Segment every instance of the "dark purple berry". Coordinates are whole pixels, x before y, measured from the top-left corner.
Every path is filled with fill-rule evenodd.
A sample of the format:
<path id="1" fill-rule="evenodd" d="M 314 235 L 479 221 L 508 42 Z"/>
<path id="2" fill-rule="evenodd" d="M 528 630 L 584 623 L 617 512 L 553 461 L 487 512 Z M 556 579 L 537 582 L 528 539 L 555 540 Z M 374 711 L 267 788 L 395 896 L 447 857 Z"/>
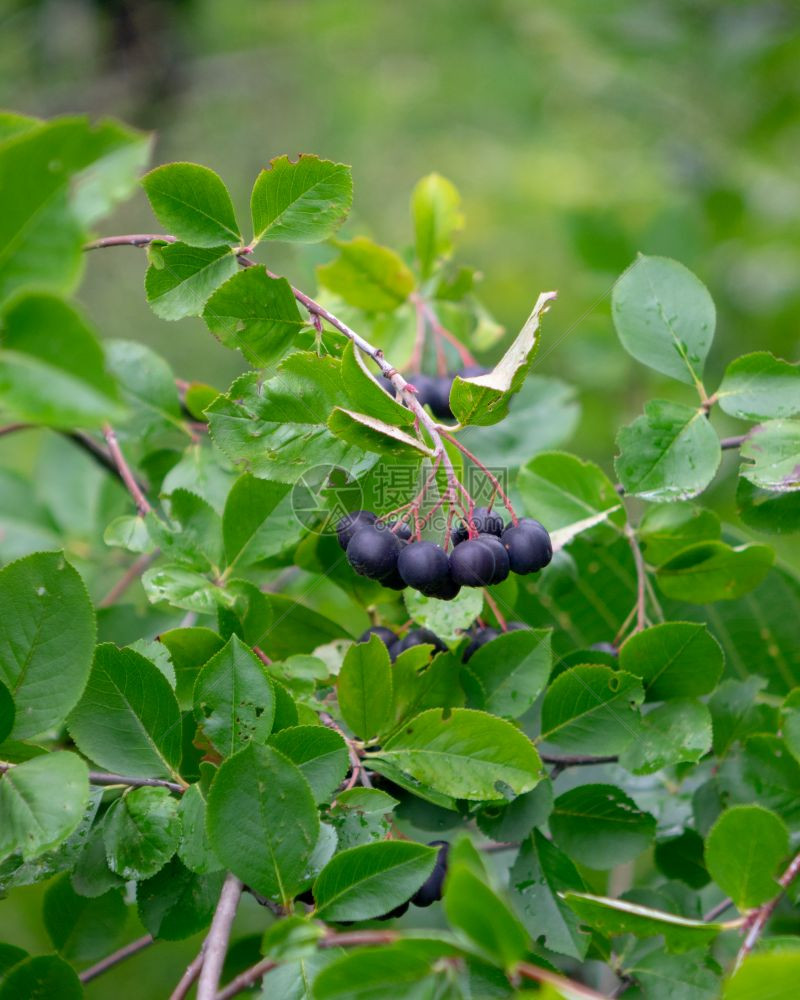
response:
<path id="1" fill-rule="evenodd" d="M 346 550 L 348 545 L 355 532 L 362 528 L 374 524 L 377 519 L 377 515 L 370 511 L 362 510 L 358 510 L 345 515 L 339 520 L 336 526 L 336 531 L 340 546 Z"/>
<path id="2" fill-rule="evenodd" d="M 538 571 L 548 565 L 552 558 L 552 546 L 548 533 L 542 528 L 527 524 L 521 524 L 510 527 L 503 533 L 501 540 L 508 553 L 511 570 L 518 574 L 526 574 Z"/>
<path id="3" fill-rule="evenodd" d="M 296 896 L 294 900 L 314 906 L 315 902 L 314 897 L 311 889 L 309 888 Z"/>
<path id="4" fill-rule="evenodd" d="M 398 557 L 401 547 L 400 541 L 386 529 L 382 530 L 373 525 L 361 528 L 353 534 L 347 547 L 347 559 L 356 572 L 369 578 L 381 581 L 389 576 L 396 570 Z"/>
<path id="5" fill-rule="evenodd" d="M 396 907 L 387 913 L 377 917 L 374 919 L 383 920 L 387 920 L 403 916 L 409 908 L 409 901 L 407 900 Z"/>
<path id="6" fill-rule="evenodd" d="M 453 377 L 449 375 L 443 375 L 436 378 L 429 398 L 428 403 L 434 416 L 440 419 L 452 419 L 453 415 L 449 401 L 451 388 L 453 381 Z"/>
<path id="7" fill-rule="evenodd" d="M 395 651 L 395 656 L 404 651 L 415 646 L 423 644 L 430 644 L 434 646 L 435 651 L 444 651 L 447 647 L 437 635 L 428 629 L 422 628 L 409 631 L 404 638 L 399 641 L 393 648 Z"/>
<path id="8" fill-rule="evenodd" d="M 429 846 L 439 846 L 438 856 L 433 871 L 426 881 L 414 894 L 411 898 L 411 902 L 417 907 L 426 907 L 431 905 L 442 898 L 443 886 L 447 871 L 447 861 L 449 850 L 449 843 L 441 841 L 432 841 Z"/>
<path id="9" fill-rule="evenodd" d="M 490 585 L 495 571 L 495 559 L 489 546 L 477 539 L 470 539 L 455 547 L 450 556 L 450 565 L 451 575 L 454 581 L 461 586 L 478 587 Z"/>
<path id="10" fill-rule="evenodd" d="M 426 596 L 442 600 L 451 600 L 455 598 L 460 591 L 460 585 L 455 582 L 448 570 L 448 575 L 435 586 L 430 587 L 424 591 Z"/>
<path id="11" fill-rule="evenodd" d="M 397 635 L 390 629 L 384 626 L 371 626 L 361 635 L 357 641 L 359 643 L 369 642 L 372 635 L 376 635 L 384 644 L 387 648 L 397 640 Z"/>
<path id="12" fill-rule="evenodd" d="M 401 552 L 398 558 L 398 571 L 407 585 L 426 595 L 431 587 L 435 588 L 449 577 L 449 559 L 442 547 L 432 542 L 422 541 L 408 544 Z"/>
<path id="13" fill-rule="evenodd" d="M 410 541 L 412 537 L 412 530 L 409 524 L 394 519 L 384 522 L 382 521 L 378 522 L 380 526 L 385 528 L 390 531 L 399 539 L 403 541 Z"/>
<path id="14" fill-rule="evenodd" d="M 501 582 L 507 578 L 510 572 L 510 565 L 507 551 L 500 539 L 496 535 L 490 534 L 480 534 L 477 539 L 488 546 L 492 552 L 495 562 L 495 567 L 491 582 L 493 585 Z"/>
<path id="15" fill-rule="evenodd" d="M 476 530 L 481 534 L 491 534 L 498 537 L 503 533 L 505 526 L 501 516 L 485 507 L 475 507 L 473 513 L 473 520 Z"/>
<path id="16" fill-rule="evenodd" d="M 462 663 L 467 663 L 474 653 L 484 645 L 489 642 L 498 637 L 499 631 L 490 627 L 476 629 L 469 644 L 464 651 L 462 658 Z"/>
<path id="17" fill-rule="evenodd" d="M 408 382 L 416 389 L 417 401 L 422 405 L 429 405 L 436 392 L 437 386 L 437 380 L 435 377 L 421 373 L 409 376 Z"/>

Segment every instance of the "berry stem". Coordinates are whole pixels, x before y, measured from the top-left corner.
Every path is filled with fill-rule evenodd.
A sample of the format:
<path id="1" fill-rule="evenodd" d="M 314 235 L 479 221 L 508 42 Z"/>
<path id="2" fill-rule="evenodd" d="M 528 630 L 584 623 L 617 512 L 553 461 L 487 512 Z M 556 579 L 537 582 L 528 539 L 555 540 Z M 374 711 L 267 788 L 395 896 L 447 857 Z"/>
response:
<path id="1" fill-rule="evenodd" d="M 489 592 L 487 588 L 484 588 L 484 598 L 487 604 L 494 615 L 497 622 L 504 633 L 508 631 L 507 621 L 501 612 L 497 603 Z"/>
<path id="2" fill-rule="evenodd" d="M 479 459 L 464 445 L 454 436 L 444 429 L 440 429 L 442 436 L 459 450 L 475 465 L 483 472 L 501 498 L 512 519 L 512 524 L 517 525 L 518 519 L 510 500 L 508 496 L 503 489 L 499 481 Z"/>
<path id="3" fill-rule="evenodd" d="M 152 512 L 152 508 L 131 471 L 120 448 L 116 435 L 110 424 L 104 424 L 103 433 L 111 456 L 122 480 L 136 505 L 138 513 L 142 516 Z"/>
<path id="4" fill-rule="evenodd" d="M 432 306 L 427 302 L 415 296 L 436 337 L 447 341 L 456 350 L 463 365 L 468 366 L 477 366 L 478 362 L 464 344 L 442 324 Z"/>
<path id="5" fill-rule="evenodd" d="M 115 966 L 126 959 L 138 953 L 154 943 L 152 935 L 148 934 L 122 947 L 90 967 L 82 971 L 79 975 L 80 983 L 87 983 Z"/>

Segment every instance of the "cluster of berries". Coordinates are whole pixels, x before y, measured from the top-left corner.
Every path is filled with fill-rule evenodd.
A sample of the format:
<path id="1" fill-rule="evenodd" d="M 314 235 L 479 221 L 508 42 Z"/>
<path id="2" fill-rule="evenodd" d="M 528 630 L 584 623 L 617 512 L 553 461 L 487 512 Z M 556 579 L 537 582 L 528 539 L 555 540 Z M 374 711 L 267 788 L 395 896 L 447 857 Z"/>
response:
<path id="1" fill-rule="evenodd" d="M 409 586 L 426 596 L 446 600 L 454 599 L 462 586 L 483 587 L 502 582 L 513 572 L 521 575 L 536 572 L 548 565 L 552 557 L 552 546 L 549 534 L 539 521 L 523 517 L 514 524 L 505 525 L 502 518 L 485 507 L 476 507 L 472 515 L 472 533 L 464 522 L 453 529 L 451 535 L 453 548 L 449 556 L 442 546 L 428 541 L 413 541 L 410 527 L 402 522 L 381 522 L 373 512 L 361 510 L 345 515 L 337 524 L 338 539 L 356 573 L 380 582 L 384 586 L 399 590 Z"/>
<path id="2" fill-rule="evenodd" d="M 405 914 L 410 904 L 420 907 L 427 907 L 442 898 L 444 882 L 447 870 L 447 860 L 450 847 L 448 841 L 438 840 L 430 841 L 429 846 L 439 847 L 438 855 L 432 873 L 419 889 L 408 899 L 390 911 L 376 918 L 381 921 L 399 917 Z M 297 900 L 313 906 L 315 902 L 312 890 L 309 889 L 298 895 Z M 354 921 L 337 921 L 341 924 L 350 924 Z"/>
<path id="3" fill-rule="evenodd" d="M 473 378 L 487 373 L 489 369 L 478 366 L 467 366 L 454 373 L 432 376 L 422 373 L 411 375 L 407 378 L 416 390 L 417 399 L 420 404 L 428 406 L 435 417 L 439 419 L 453 419 L 453 414 L 450 407 L 450 392 L 456 375 L 465 378 Z"/>
<path id="4" fill-rule="evenodd" d="M 385 626 L 372 626 L 361 635 L 357 642 L 368 642 L 372 635 L 377 635 L 387 648 L 392 662 L 404 651 L 417 645 L 428 644 L 432 645 L 435 653 L 448 650 L 446 644 L 431 630 L 424 628 L 411 629 L 402 639 L 391 629 Z M 470 640 L 462 655 L 462 662 L 467 663 L 474 653 L 481 647 L 499 636 L 501 632 L 495 628 L 474 624 L 466 634 Z M 506 631 L 527 630 L 530 626 L 521 622 L 507 622 Z"/>

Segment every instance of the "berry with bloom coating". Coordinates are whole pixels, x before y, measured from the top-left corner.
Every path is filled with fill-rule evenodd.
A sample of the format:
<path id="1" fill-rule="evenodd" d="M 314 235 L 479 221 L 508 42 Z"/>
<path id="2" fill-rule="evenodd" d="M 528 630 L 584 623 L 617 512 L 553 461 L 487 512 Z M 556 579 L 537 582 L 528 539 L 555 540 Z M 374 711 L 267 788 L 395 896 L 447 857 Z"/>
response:
<path id="1" fill-rule="evenodd" d="M 461 586 L 480 587 L 489 585 L 495 572 L 495 561 L 492 551 L 487 544 L 477 539 L 466 541 L 455 547 L 450 556 L 450 565 L 451 575 L 454 581 Z"/>
<path id="2" fill-rule="evenodd" d="M 401 543 L 390 531 L 370 525 L 357 530 L 353 535 L 347 547 L 347 559 L 356 572 L 369 578 L 381 581 L 391 576 L 396 569 Z"/>
<path id="3" fill-rule="evenodd" d="M 398 558 L 398 571 L 407 585 L 427 595 L 431 588 L 435 589 L 450 576 L 449 559 L 441 546 L 427 541 L 409 543 L 401 552 Z"/>
<path id="4" fill-rule="evenodd" d="M 370 511 L 364 510 L 358 510 L 345 515 L 337 522 L 336 531 L 340 546 L 344 549 L 346 549 L 352 537 L 360 528 L 374 524 L 377 520 L 377 515 Z"/>

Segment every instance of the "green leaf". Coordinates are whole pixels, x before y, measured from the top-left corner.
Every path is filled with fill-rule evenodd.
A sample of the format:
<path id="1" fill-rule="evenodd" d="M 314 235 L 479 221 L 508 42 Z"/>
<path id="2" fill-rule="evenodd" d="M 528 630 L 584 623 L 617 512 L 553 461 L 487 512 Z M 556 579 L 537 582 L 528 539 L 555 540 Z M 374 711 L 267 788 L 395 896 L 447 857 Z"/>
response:
<path id="1" fill-rule="evenodd" d="M 693 273 L 676 261 L 662 257 L 640 255 L 615 284 L 612 295 L 612 317 L 622 345 L 635 359 L 661 373 L 688 384 L 699 383 L 704 363 L 713 339 L 716 319 L 714 304 L 706 288 Z"/>
<path id="2" fill-rule="evenodd" d="M 345 953 L 339 947 L 323 951 L 321 950 L 293 960 L 282 962 L 266 974 L 262 980 L 262 997 L 265 992 L 269 996 L 279 997 L 283 1000 L 308 1000 L 311 996 L 311 983 L 317 990 L 317 979 L 322 970 L 338 960 Z M 364 949 L 357 952 L 361 956 L 367 953 Z"/>
<path id="3" fill-rule="evenodd" d="M 226 243 L 240 243 L 241 239 L 230 196 L 221 178 L 209 168 L 191 163 L 170 163 L 154 169 L 141 179 L 154 214 L 167 231 L 189 246 L 211 248 Z"/>
<path id="4" fill-rule="evenodd" d="M 585 887 L 582 877 L 569 857 L 537 830 L 533 830 L 530 836 L 524 840 L 509 875 L 513 898 L 528 932 L 535 941 L 543 942 L 550 950 L 581 960 L 585 958 L 590 942 L 590 935 L 581 930 L 576 915 L 565 902 L 562 895 L 566 890 L 583 891 Z"/>
<path id="5" fill-rule="evenodd" d="M 177 850 L 181 832 L 178 803 L 164 787 L 143 787 L 130 790 L 113 803 L 106 816 L 103 829 L 108 862 L 111 870 L 128 880 L 138 880 L 152 876 L 164 866 Z"/>
<path id="6" fill-rule="evenodd" d="M 383 732 L 392 717 L 393 697 L 392 671 L 387 647 L 377 636 L 371 635 L 368 642 L 354 644 L 346 653 L 337 681 L 338 704 L 344 720 L 356 736 L 367 741 Z"/>
<path id="7" fill-rule="evenodd" d="M 745 460 L 740 467 L 740 475 L 759 488 L 781 493 L 800 489 L 800 420 L 772 420 L 755 427 L 740 448 L 740 455 Z"/>
<path id="8" fill-rule="evenodd" d="M 648 563 L 655 566 L 661 564 L 688 546 L 700 541 L 719 540 L 721 533 L 720 517 L 713 511 L 689 503 L 673 502 L 648 506 L 638 528 L 638 533 L 643 552 Z"/>
<path id="9" fill-rule="evenodd" d="M 73 308 L 54 296 L 31 293 L 13 301 L 2 315 L 0 335 L 0 402 L 5 416 L 30 423 L 68 429 L 100 426 L 103 422 L 124 419 L 125 413 L 119 401 L 115 383 L 106 370 L 102 349 L 90 328 Z"/>
<path id="10" fill-rule="evenodd" d="M 147 569 L 140 580 L 150 603 L 166 602 L 174 607 L 203 614 L 214 614 L 220 606 L 230 606 L 233 602 L 232 597 L 221 587 L 202 574 L 178 564 L 161 563 Z"/>
<path id="11" fill-rule="evenodd" d="M 641 729 L 636 741 L 627 746 L 620 756 L 620 765 L 637 774 L 649 774 L 681 762 L 698 762 L 712 747 L 712 725 L 709 710 L 705 705 L 693 699 L 680 698 L 658 707 L 643 715 Z"/>
<path id="12" fill-rule="evenodd" d="M 0 190 L 14 194 L 4 199 L 0 236 L 0 301 L 16 290 L 29 287 L 67 293 L 74 288 L 83 266 L 84 225 L 91 224 L 129 190 L 135 173 L 148 154 L 150 138 L 107 120 L 94 125 L 85 118 L 62 117 L 50 122 L 19 127 L 12 139 L 7 136 L 0 152 Z"/>
<path id="13" fill-rule="evenodd" d="M 56 955 L 45 955 L 26 958 L 10 968 L 0 981 L 0 1000 L 38 1000 L 46 998 L 58 998 L 58 1000 L 82 1000 L 84 993 L 78 976 L 71 966 Z"/>
<path id="14" fill-rule="evenodd" d="M 571 668 L 561 673 L 548 688 L 542 706 L 540 739 L 571 753 L 612 754 L 621 752 L 638 736 L 641 725 L 639 707 L 645 697 L 640 680 L 630 674 L 601 665 L 584 665 Z"/>
<path id="15" fill-rule="evenodd" d="M 638 958 L 624 970 L 641 985 L 648 1000 L 716 1000 L 720 995 L 720 976 L 718 967 L 712 958 L 707 957 L 704 948 L 692 954 L 672 955 L 664 953 L 659 949 Z"/>
<path id="16" fill-rule="evenodd" d="M 237 261 L 229 246 L 193 247 L 178 241 L 160 248 L 156 262 L 152 262 L 146 271 L 145 284 L 146 298 L 154 312 L 160 319 L 173 320 L 200 315 L 212 293 L 238 270 Z"/>
<path id="17" fill-rule="evenodd" d="M 632 634 L 619 649 L 619 668 L 641 678 L 644 684 L 646 701 L 659 701 L 674 698 L 689 698 L 711 693 L 715 690 L 723 670 L 724 655 L 721 647 L 704 624 L 668 621 Z"/>
<path id="18" fill-rule="evenodd" d="M 478 813 L 476 820 L 478 827 L 485 835 L 498 842 L 520 840 L 529 835 L 535 826 L 541 826 L 546 823 L 552 809 L 553 796 L 552 783 L 545 779 L 532 790 L 517 797 L 508 803 L 491 803 L 482 807 Z"/>
<path id="19" fill-rule="evenodd" d="M 258 176 L 251 195 L 251 210 L 254 234 L 253 244 L 262 240 L 307 243 L 320 242 L 337 230 L 348 214 L 352 203 L 352 180 L 350 167 L 302 153 L 295 163 L 286 156 L 276 157 Z"/>
<path id="20" fill-rule="evenodd" d="M 95 617 L 89 597 L 78 573 L 59 553 L 35 553 L 0 569 L 0 605 L 5 609 L 0 619 L 0 679 L 12 694 L 15 705 L 15 722 L 12 734 L 15 739 L 29 738 L 61 723 L 80 697 L 90 672 L 95 638 Z"/>
<path id="21" fill-rule="evenodd" d="M 15 711 L 14 700 L 6 685 L 0 682 L 0 743 L 4 742 L 8 737 L 12 730 L 14 725 Z"/>
<path id="22" fill-rule="evenodd" d="M 237 380 L 227 396 L 221 395 L 207 410 L 212 437 L 220 448 L 232 461 L 247 463 L 248 470 L 255 476 L 293 485 L 304 471 L 316 465 L 340 465 L 352 472 L 355 464 L 362 459 L 363 452 L 331 434 L 327 426 L 328 417 L 334 408 L 347 402 L 340 374 L 340 362 L 332 357 L 319 358 L 315 353 L 297 352 L 284 360 L 277 375 L 262 383 L 254 372 Z M 364 467 L 369 469 L 375 460 L 371 457 Z"/>
<path id="23" fill-rule="evenodd" d="M 770 727 L 769 716 L 775 713 L 772 708 L 758 702 L 760 691 L 766 686 L 766 682 L 762 677 L 752 676 L 740 681 L 729 678 L 724 680 L 714 692 L 708 702 L 713 724 L 713 746 L 715 754 L 722 759 L 735 743 L 756 732 L 762 732 Z"/>
<path id="24" fill-rule="evenodd" d="M 212 333 L 227 347 L 240 350 L 246 359 L 255 367 L 263 368 L 276 364 L 289 352 L 297 336 L 308 323 L 301 315 L 291 287 L 286 279 L 270 277 L 263 268 L 253 267 L 236 273 L 217 289 L 207 302 L 203 311 L 203 317 Z"/>
<path id="25" fill-rule="evenodd" d="M 760 351 L 739 357 L 729 364 L 716 395 L 722 410 L 735 417 L 746 420 L 756 420 L 790 417 L 800 412 L 800 366 L 774 357 L 770 352 Z"/>
<path id="26" fill-rule="evenodd" d="M 148 777 L 171 777 L 181 759 L 181 723 L 177 701 L 168 681 L 153 663 L 132 649 L 120 649 L 106 642 L 97 647 L 94 663 L 83 697 L 70 716 L 68 726 L 71 736 L 82 753 L 103 767 L 118 773 Z"/>
<path id="27" fill-rule="evenodd" d="M 469 378 L 455 377 L 450 395 L 451 410 L 460 424 L 485 426 L 497 423 L 506 416 L 512 396 L 519 392 L 529 371 L 538 347 L 540 319 L 548 310 L 551 302 L 556 296 L 555 292 L 541 293 L 531 313 L 517 337 L 494 368 L 487 374 Z"/>
<path id="28" fill-rule="evenodd" d="M 295 654 L 314 652 L 317 647 L 338 639 L 352 637 L 339 622 L 335 622 L 310 608 L 300 602 L 281 594 L 269 594 L 269 603 L 272 609 L 273 622 L 268 631 L 268 641 L 269 653 L 274 658 L 280 659 Z"/>
<path id="29" fill-rule="evenodd" d="M 608 518 L 612 525 L 623 525 L 626 516 L 619 504 L 619 498 L 613 484 L 599 467 L 567 453 L 545 452 L 537 456 L 521 468 L 517 483 L 526 513 L 540 520 L 550 532 L 586 518 L 617 508 Z M 611 537 L 611 528 L 599 525 L 593 532 L 598 538 Z"/>
<path id="30" fill-rule="evenodd" d="M 414 226 L 416 254 L 423 280 L 428 278 L 440 260 L 449 258 L 452 252 L 454 237 L 463 228 L 464 220 L 459 192 L 451 182 L 439 174 L 432 173 L 422 178 L 414 188 L 411 199 L 411 212 Z"/>
<path id="31" fill-rule="evenodd" d="M 279 552 L 285 545 L 286 539 L 298 534 L 302 528 L 293 512 L 289 511 L 282 517 L 278 518 L 279 506 L 289 492 L 288 484 L 272 482 L 266 479 L 259 479 L 245 472 L 235 483 L 228 496 L 223 515 L 222 527 L 226 557 L 229 565 L 239 564 L 245 566 L 261 561 Z"/>
<path id="32" fill-rule="evenodd" d="M 201 667 L 225 645 L 224 640 L 216 632 L 204 627 L 173 628 L 160 634 L 158 638 L 168 650 L 176 674 L 176 695 L 181 709 L 191 708 L 194 685 Z"/>
<path id="33" fill-rule="evenodd" d="M 126 881 L 109 869 L 103 835 L 103 820 L 93 825 L 77 858 L 71 878 L 73 888 L 81 896 L 93 898 L 103 895 L 112 889 L 124 889 Z"/>
<path id="34" fill-rule="evenodd" d="M 729 895 L 739 910 L 744 911 L 765 903 L 781 891 L 775 877 L 779 867 L 789 856 L 789 833 L 785 824 L 778 815 L 759 805 L 740 805 L 726 810 L 713 826 L 706 840 L 705 855 L 706 865 L 710 875 L 725 894 Z"/>
<path id="35" fill-rule="evenodd" d="M 64 874 L 49 885 L 44 897 L 42 916 L 49 936 L 56 950 L 65 958 L 74 962 L 83 962 L 95 960 L 111 952 L 122 932 L 127 919 L 127 909 L 120 893 L 116 891 L 110 891 L 91 899 L 77 894 L 73 888 L 68 874 Z"/>
<path id="36" fill-rule="evenodd" d="M 355 950 L 329 963 L 317 975 L 309 992 L 307 987 L 297 994 L 298 1000 L 308 1000 L 312 995 L 315 1000 L 377 1000 L 389 996 L 402 996 L 403 1000 L 431 1000 L 436 983 L 431 983 L 432 959 L 409 951 L 405 941 L 389 946 Z M 273 981 L 268 979 L 267 983 L 271 985 Z"/>
<path id="37" fill-rule="evenodd" d="M 654 852 L 654 859 L 657 869 L 668 878 L 680 880 L 694 889 L 701 889 L 709 883 L 710 877 L 704 863 L 704 842 L 700 834 L 692 828 L 686 828 L 678 835 L 657 841 Z"/>
<path id="38" fill-rule="evenodd" d="M 338 733 L 321 725 L 299 725 L 283 729 L 270 738 L 270 744 L 296 765 L 308 782 L 315 802 L 326 803 L 330 801 L 347 772 L 349 764 L 347 745 Z"/>
<path id="39" fill-rule="evenodd" d="M 780 737 L 770 734 L 756 733 L 747 737 L 739 748 L 721 763 L 717 772 L 722 801 L 727 804 L 750 805 L 756 801 L 763 807 L 777 813 L 793 832 L 800 829 L 800 810 L 796 790 L 800 785 L 800 764 L 787 750 L 786 745 Z"/>
<path id="40" fill-rule="evenodd" d="M 29 957 L 29 953 L 23 948 L 3 942 L 0 945 L 0 982 L 5 973 L 18 963 Z M 0 127 L 2 127 L 2 117 L 0 114 Z"/>
<path id="41" fill-rule="evenodd" d="M 199 932 L 210 924 L 218 902 L 224 878 L 224 872 L 217 872 L 203 875 L 194 873 L 185 868 L 176 857 L 151 878 L 137 884 L 137 907 L 140 921 L 154 937 L 163 940 L 180 940 Z"/>
<path id="42" fill-rule="evenodd" d="M 383 421 L 398 426 L 412 426 L 416 418 L 411 410 L 397 402 L 379 383 L 377 374 L 374 378 L 368 369 L 361 351 L 355 348 L 351 340 L 347 342 L 342 355 L 341 374 L 346 393 L 350 401 L 358 410 Z"/>
<path id="43" fill-rule="evenodd" d="M 617 443 L 620 453 L 615 460 L 615 469 L 626 492 L 650 501 L 685 500 L 702 492 L 712 480 L 719 466 L 721 451 L 718 437 L 703 411 L 678 403 L 656 400 L 645 404 L 645 414 L 618 432 Z"/>
<path id="44" fill-rule="evenodd" d="M 690 546 L 671 558 L 656 571 L 656 580 L 660 589 L 667 597 L 699 604 L 736 599 L 757 587 L 766 577 L 775 557 L 774 550 L 769 546 L 757 544 L 748 544 L 732 547 L 722 542 L 701 542 Z"/>
<path id="45" fill-rule="evenodd" d="M 228 757 L 242 748 L 250 741 L 265 743 L 271 732 L 275 711 L 275 698 L 271 682 L 260 659 L 234 634 L 225 646 L 210 659 L 199 673 L 194 690 L 194 713 L 197 721 L 210 741 L 223 757 Z"/>
<path id="46" fill-rule="evenodd" d="M 459 682 L 460 660 L 452 653 L 440 653 L 431 658 L 434 647 L 424 644 L 405 651 L 398 656 L 392 668 L 393 694 L 393 726 L 397 727 L 426 709 L 435 708 L 445 709 L 463 706 L 465 698 Z"/>
<path id="47" fill-rule="evenodd" d="M 88 802 L 89 791 L 87 766 L 77 755 L 66 751 L 48 753 L 24 762 L 8 770 L 0 781 L 0 814 L 4 818 L 0 828 L 0 860 L 19 853 L 24 861 L 32 860 L 62 843 L 79 826 Z"/>
<path id="48" fill-rule="evenodd" d="M 489 885 L 483 865 L 471 843 L 460 840 L 450 852 L 443 904 L 448 921 L 461 937 L 465 938 L 471 947 L 493 964 L 508 969 L 524 957 L 529 947 L 527 931 L 507 902 Z"/>
<path id="49" fill-rule="evenodd" d="M 620 789 L 612 785 L 600 784 L 587 784 L 569 790 L 556 799 L 550 819 L 550 828 L 555 843 L 575 860 L 590 867 L 605 870 L 636 857 L 649 846 L 655 835 L 656 823 L 653 816 L 639 809 L 631 798 Z"/>
<path id="50" fill-rule="evenodd" d="M 415 286 L 414 276 L 399 255 L 365 237 L 357 237 L 350 241 L 331 241 L 340 254 L 332 262 L 317 267 L 317 277 L 320 284 L 340 297 L 351 306 L 370 312 L 381 312 L 392 311 L 405 302 Z"/>
<path id="51" fill-rule="evenodd" d="M 321 871 L 314 885 L 314 895 L 317 916 L 325 920 L 361 920 L 376 917 L 389 911 L 410 898 L 433 871 L 437 855 L 437 849 L 408 841 L 394 840 L 358 846 L 336 854 Z"/>
<path id="52" fill-rule="evenodd" d="M 800 491 L 783 492 L 762 490 L 740 476 L 737 483 L 736 498 L 739 516 L 744 524 L 761 532 L 783 534 L 800 531 Z"/>
<path id="53" fill-rule="evenodd" d="M 476 454 L 485 456 L 502 455 L 503 464 L 509 468 L 516 468 L 523 465 L 536 453 L 557 448 L 570 438 L 577 427 L 581 409 L 575 388 L 557 378 L 531 374 L 526 379 L 504 421 L 489 427 L 465 427 L 458 435 L 459 441 Z"/>
<path id="54" fill-rule="evenodd" d="M 212 847 L 222 863 L 258 892 L 285 902 L 291 899 L 303 878 L 305 869 L 314 849 L 319 832 L 318 814 L 309 785 L 298 768 L 275 749 L 251 743 L 222 764 L 212 784 L 208 799 L 207 825 Z"/>
<path id="55" fill-rule="evenodd" d="M 104 345 L 108 370 L 118 381 L 124 402 L 129 406 L 129 416 L 121 429 L 133 439 L 142 442 L 152 435 L 183 427 L 183 419 L 174 375 L 168 363 L 146 345 L 126 340 L 105 340 Z"/>
<path id="56" fill-rule="evenodd" d="M 179 814 L 181 822 L 182 836 L 178 849 L 178 856 L 185 867 L 198 874 L 204 874 L 221 870 L 222 865 L 210 846 L 206 829 L 206 818 L 207 806 L 204 792 L 199 783 L 190 786 L 182 795 L 179 806 Z"/>
<path id="57" fill-rule="evenodd" d="M 510 723 L 479 711 L 457 708 L 448 713 L 433 709 L 423 712 L 405 725 L 402 730 L 385 743 L 378 754 L 370 755 L 370 765 L 380 772 L 383 761 L 407 775 L 410 779 L 446 796 L 483 801 L 518 795 L 533 788 L 543 776 L 541 761 L 531 741 Z"/>
<path id="58" fill-rule="evenodd" d="M 663 937 L 666 948 L 672 952 L 685 952 L 706 945 L 725 929 L 723 924 L 694 920 L 620 899 L 614 899 L 569 891 L 564 894 L 564 899 L 584 923 L 608 937 L 631 933 L 638 938 Z"/>
<path id="59" fill-rule="evenodd" d="M 727 983 L 723 993 L 724 1000 L 792 1000 L 796 994 L 798 978 L 800 974 L 800 953 L 794 950 L 776 951 L 749 955 Z"/>
<path id="60" fill-rule="evenodd" d="M 550 629 L 507 631 L 476 650 L 462 669 L 462 683 L 475 706 L 495 715 L 517 718 L 530 709 L 547 683 L 552 665 L 551 634 Z"/>
<path id="61" fill-rule="evenodd" d="M 403 593 L 403 599 L 410 616 L 416 624 L 432 631 L 445 642 L 455 642 L 482 612 L 484 597 L 482 591 L 472 588 L 463 588 L 454 599 L 447 601 L 427 597 L 412 588 L 407 588 Z"/>
<path id="62" fill-rule="evenodd" d="M 332 412 L 327 422 L 328 429 L 338 438 L 361 450 L 405 459 L 411 461 L 433 456 L 433 451 L 420 439 L 409 434 L 392 424 L 388 424 L 367 414 L 356 412 L 337 406 Z"/>

